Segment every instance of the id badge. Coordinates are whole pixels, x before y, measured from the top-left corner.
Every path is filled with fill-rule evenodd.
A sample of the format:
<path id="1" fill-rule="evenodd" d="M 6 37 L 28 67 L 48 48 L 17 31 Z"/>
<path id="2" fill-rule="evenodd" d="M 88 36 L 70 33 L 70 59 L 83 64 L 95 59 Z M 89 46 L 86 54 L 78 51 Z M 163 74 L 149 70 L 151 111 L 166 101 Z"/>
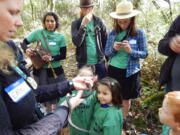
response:
<path id="1" fill-rule="evenodd" d="M 137 40 L 135 39 L 131 39 L 130 41 L 129 39 L 129 44 L 137 44 Z"/>
<path id="2" fill-rule="evenodd" d="M 8 94 L 13 101 L 13 102 L 17 103 L 18 102 L 26 96 L 31 90 L 31 89 L 28 84 L 27 84 L 23 78 L 22 78 L 18 80 L 12 84 L 5 88 L 6 93 Z"/>
<path id="3" fill-rule="evenodd" d="M 52 46 L 56 46 L 56 42 L 54 41 L 49 41 L 49 45 Z"/>

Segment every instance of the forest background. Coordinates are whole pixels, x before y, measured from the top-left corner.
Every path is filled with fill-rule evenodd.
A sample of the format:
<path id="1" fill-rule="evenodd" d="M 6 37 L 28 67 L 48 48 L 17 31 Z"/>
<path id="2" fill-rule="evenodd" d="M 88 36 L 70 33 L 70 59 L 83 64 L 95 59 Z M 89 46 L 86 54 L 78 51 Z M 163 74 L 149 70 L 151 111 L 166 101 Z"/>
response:
<path id="1" fill-rule="evenodd" d="M 162 87 L 162 91 L 158 91 L 158 80 L 160 67 L 166 57 L 159 54 L 157 48 L 159 40 L 164 36 L 173 20 L 179 15 L 180 11 L 180 2 L 173 0 L 130 0 L 133 2 L 134 8 L 140 10 L 141 14 L 136 17 L 137 21 L 138 27 L 143 28 L 146 33 L 148 38 L 148 42 L 149 56 L 142 63 L 142 69 L 141 73 L 142 79 L 142 96 L 132 102 L 133 104 L 131 110 L 129 114 L 130 122 L 135 130 L 135 134 L 144 133 L 151 135 L 158 135 L 161 131 L 161 125 L 158 118 L 158 109 L 161 105 L 164 94 Z M 60 27 L 59 31 L 65 35 L 66 41 L 68 46 L 68 50 L 67 59 L 63 61 L 63 67 L 64 67 L 67 79 L 72 78 L 76 73 L 75 48 L 71 40 L 71 22 L 79 17 L 79 0 L 24 0 L 24 10 L 22 14 L 24 25 L 23 27 L 19 28 L 17 33 L 14 38 L 17 42 L 21 42 L 29 33 L 38 28 L 42 28 L 42 24 L 41 21 L 44 14 L 48 11 L 54 11 L 59 15 L 60 19 Z M 115 11 L 116 4 L 122 0 L 94 0 L 96 4 L 94 11 L 96 15 L 102 19 L 106 25 L 107 29 L 108 33 L 112 27 L 113 20 L 109 15 L 110 12 Z"/>

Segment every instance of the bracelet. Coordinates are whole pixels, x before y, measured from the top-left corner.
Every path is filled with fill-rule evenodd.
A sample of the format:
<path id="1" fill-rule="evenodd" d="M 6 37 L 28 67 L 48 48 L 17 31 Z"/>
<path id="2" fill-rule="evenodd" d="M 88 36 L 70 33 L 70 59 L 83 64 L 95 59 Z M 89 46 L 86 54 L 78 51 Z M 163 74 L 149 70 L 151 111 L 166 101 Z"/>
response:
<path id="1" fill-rule="evenodd" d="M 85 25 L 81 25 L 80 28 L 80 29 L 84 29 L 82 30 L 86 29 L 86 26 Z"/>

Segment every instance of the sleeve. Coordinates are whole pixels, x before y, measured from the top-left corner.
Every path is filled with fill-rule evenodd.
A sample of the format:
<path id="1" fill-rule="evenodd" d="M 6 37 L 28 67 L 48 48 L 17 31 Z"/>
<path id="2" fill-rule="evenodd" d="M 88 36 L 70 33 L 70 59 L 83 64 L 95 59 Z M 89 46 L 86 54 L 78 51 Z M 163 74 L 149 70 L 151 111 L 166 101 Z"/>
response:
<path id="1" fill-rule="evenodd" d="M 113 49 L 114 44 L 114 40 L 115 36 L 113 35 L 113 31 L 111 30 L 108 35 L 108 36 L 105 49 L 105 55 L 109 57 L 112 57 L 118 52 Z"/>
<path id="2" fill-rule="evenodd" d="M 66 45 L 65 47 L 61 47 L 60 50 L 60 54 L 58 55 L 52 56 L 54 62 L 55 61 L 66 59 Z"/>
<path id="3" fill-rule="evenodd" d="M 39 35 L 41 35 L 40 29 L 38 29 L 29 34 L 26 38 L 29 43 L 32 43 L 38 40 L 39 40 Z"/>
<path id="4" fill-rule="evenodd" d="M 65 96 L 67 93 L 71 92 L 74 88 L 70 85 L 69 81 L 63 81 L 65 82 L 54 83 L 56 84 L 51 84 L 47 85 L 39 86 L 34 92 L 36 96 L 36 100 L 39 102 L 46 102 L 50 100 Z"/>
<path id="5" fill-rule="evenodd" d="M 114 135 L 121 135 L 122 130 L 123 126 L 123 119 L 122 112 L 119 110 L 111 110 L 111 112 L 110 110 L 108 114 L 107 114 L 103 124 L 103 135 L 111 135 L 109 134 Z"/>
<path id="6" fill-rule="evenodd" d="M 146 58 L 148 55 L 147 40 L 147 38 L 145 32 L 143 30 L 139 29 L 138 32 L 138 36 L 137 40 L 138 50 L 132 49 L 131 52 L 131 56 L 137 58 Z"/>
<path id="7" fill-rule="evenodd" d="M 72 41 L 75 46 L 79 47 L 83 45 L 83 41 L 85 40 L 86 30 L 86 28 L 81 28 L 79 23 L 79 26 L 77 20 L 73 22 L 72 21 L 71 27 L 71 31 Z"/>
<path id="8" fill-rule="evenodd" d="M 37 122 L 25 127 L 18 130 L 14 130 L 12 127 L 8 113 L 7 109 L 3 100 L 2 99 L 1 94 L 0 96 L 0 107 L 1 105 L 0 114 L 0 135 L 46 135 L 44 134 L 48 135 L 57 134 L 63 127 L 66 124 L 69 110 L 68 109 L 67 107 L 63 106 L 60 107 L 55 111 L 49 114 Z"/>
<path id="9" fill-rule="evenodd" d="M 69 110 L 68 109 L 67 107 L 63 106 L 60 107 L 55 111 L 42 118 L 42 119 L 35 123 L 31 125 L 27 126 L 24 128 L 19 130 L 20 135 L 46 135 L 44 134 L 49 135 L 56 134 L 63 128 L 66 123 L 68 115 Z"/>
<path id="10" fill-rule="evenodd" d="M 21 47 L 25 53 L 26 51 L 27 47 L 28 49 L 27 45 L 30 44 L 27 40 L 26 37 L 21 44 Z"/>
<path id="11" fill-rule="evenodd" d="M 107 33 L 105 24 L 102 22 L 101 27 L 101 34 L 102 46 L 105 51 L 105 49 L 107 38 Z"/>
<path id="12" fill-rule="evenodd" d="M 168 31 L 165 35 L 164 38 L 159 41 L 158 47 L 158 51 L 164 55 L 169 56 L 176 55 L 176 54 L 175 52 L 171 50 L 170 46 L 170 42 L 173 37 L 177 34 L 179 34 L 180 30 L 180 24 L 179 26 L 180 20 L 180 16 L 178 16 L 171 25 L 169 30 Z"/>

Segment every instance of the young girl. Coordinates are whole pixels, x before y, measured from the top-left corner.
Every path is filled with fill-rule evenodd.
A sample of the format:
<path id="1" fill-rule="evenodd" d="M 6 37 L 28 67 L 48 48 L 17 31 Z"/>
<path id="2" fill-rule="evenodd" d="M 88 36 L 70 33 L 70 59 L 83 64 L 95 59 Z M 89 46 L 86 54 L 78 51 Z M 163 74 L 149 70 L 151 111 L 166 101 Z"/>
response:
<path id="1" fill-rule="evenodd" d="M 121 109 L 122 105 L 121 89 L 120 84 L 116 80 L 109 77 L 105 77 L 97 82 L 97 92 L 94 92 L 93 95 L 92 95 L 86 99 L 87 103 L 90 103 L 90 109 L 94 110 L 93 111 L 90 128 L 89 131 L 91 135 L 96 135 L 94 134 L 103 135 L 121 135 L 123 124 L 123 117 Z"/>
<path id="2" fill-rule="evenodd" d="M 141 87 L 140 82 L 140 72 L 141 68 L 140 63 L 140 58 L 144 59 L 148 56 L 147 41 L 146 36 L 142 29 L 138 28 L 137 29 L 135 18 L 135 16 L 140 12 L 136 10 L 133 10 L 133 6 L 132 3 L 126 0 L 122 0 L 117 6 L 116 8 L 116 12 L 114 12 L 110 13 L 110 16 L 114 19 L 114 23 L 113 28 L 108 35 L 108 38 L 106 43 L 105 52 L 106 56 L 110 56 L 108 71 L 108 76 L 114 78 L 119 81 L 120 85 L 122 86 L 123 108 L 122 107 L 123 114 L 123 118 L 126 119 L 130 105 L 130 99 L 132 99 L 137 98 L 140 94 Z"/>
<path id="3" fill-rule="evenodd" d="M 159 108 L 159 118 L 161 123 L 166 125 L 163 126 L 163 134 L 161 135 L 180 135 L 180 91 L 172 91 L 174 92 L 170 92 L 166 95 L 165 96 L 164 101 L 163 99 L 163 104 L 161 108 Z"/>
<path id="4" fill-rule="evenodd" d="M 76 108 L 72 111 L 72 116 L 71 118 L 73 123 L 80 128 L 88 130 L 90 126 L 91 115 L 89 114 L 92 114 L 92 109 L 88 109 L 90 108 L 90 103 L 89 105 L 86 101 L 82 103 Z M 94 72 L 94 66 L 84 66 L 78 71 L 78 75 L 76 76 L 81 76 L 94 77 L 95 70 Z M 69 125 L 70 135 L 88 135 L 88 133 L 82 132 L 70 126 Z M 62 98 L 61 98 L 58 104 L 59 106 L 65 99 L 66 101 L 66 97 Z M 72 96 L 74 94 L 77 94 L 77 91 L 76 90 L 72 92 Z M 66 131 L 66 135 L 67 135 L 67 131 L 65 130 L 63 130 L 64 135 Z M 84 91 L 83 94 L 87 94 L 88 91 Z M 62 135 L 62 132 L 61 133 Z"/>

